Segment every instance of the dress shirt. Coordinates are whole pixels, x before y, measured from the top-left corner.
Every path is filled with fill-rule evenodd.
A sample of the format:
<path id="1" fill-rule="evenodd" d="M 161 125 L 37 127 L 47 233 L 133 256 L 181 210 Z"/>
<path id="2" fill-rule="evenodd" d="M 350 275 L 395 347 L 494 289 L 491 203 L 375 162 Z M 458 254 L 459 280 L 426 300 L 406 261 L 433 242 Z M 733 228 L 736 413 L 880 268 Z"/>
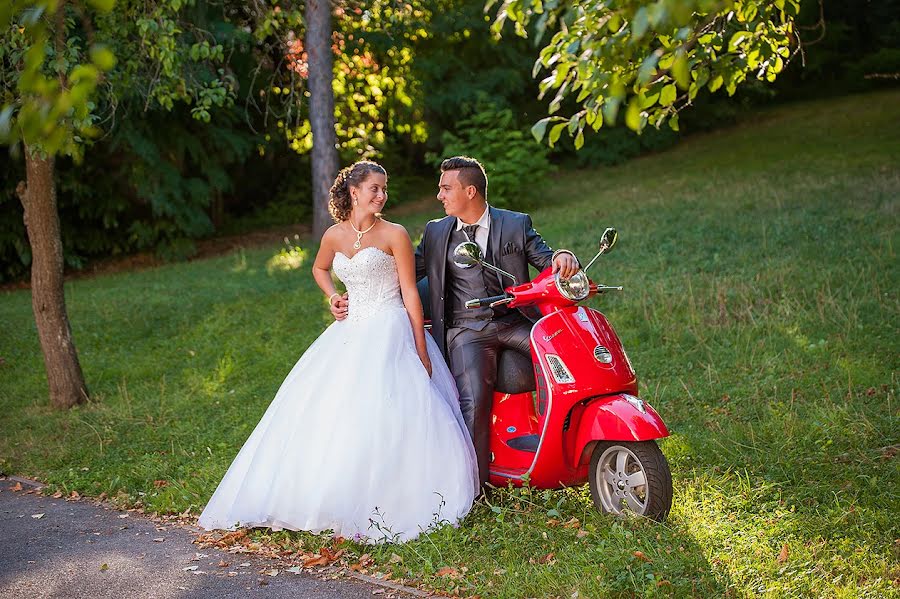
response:
<path id="1" fill-rule="evenodd" d="M 490 223 L 491 222 L 489 210 L 489 206 L 486 205 L 485 211 L 477 221 L 473 224 L 478 226 L 475 236 L 474 242 L 478 245 L 481 250 L 483 255 L 487 257 L 487 251 Z M 469 225 L 458 218 L 457 217 L 456 230 L 458 231 Z"/>

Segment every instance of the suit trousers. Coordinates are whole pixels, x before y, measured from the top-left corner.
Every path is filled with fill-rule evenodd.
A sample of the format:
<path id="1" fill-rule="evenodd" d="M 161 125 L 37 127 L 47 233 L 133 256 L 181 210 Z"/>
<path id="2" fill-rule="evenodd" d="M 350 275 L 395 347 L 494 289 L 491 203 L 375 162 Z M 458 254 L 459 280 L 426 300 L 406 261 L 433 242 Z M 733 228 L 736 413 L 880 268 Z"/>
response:
<path id="1" fill-rule="evenodd" d="M 530 332 L 533 324 L 522 318 L 509 321 L 491 321 L 482 331 L 463 327 L 452 327 L 448 329 L 447 342 L 450 369 L 455 379 L 459 395 L 461 413 L 472 438 L 477 457 L 480 478 L 482 486 L 488 481 L 490 464 L 490 427 L 493 393 L 496 385 L 499 353 L 502 348 L 509 348 L 530 356 Z"/>

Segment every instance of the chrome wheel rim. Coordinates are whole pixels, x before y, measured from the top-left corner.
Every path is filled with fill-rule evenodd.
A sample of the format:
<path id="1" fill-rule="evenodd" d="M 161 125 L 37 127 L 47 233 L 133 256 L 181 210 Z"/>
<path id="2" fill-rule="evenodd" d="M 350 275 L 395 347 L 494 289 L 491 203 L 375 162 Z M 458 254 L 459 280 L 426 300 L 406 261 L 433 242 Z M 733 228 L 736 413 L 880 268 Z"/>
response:
<path id="1" fill-rule="evenodd" d="M 627 510 L 639 515 L 645 515 L 649 502 L 649 496 L 647 482 L 647 476 L 642 463 L 632 451 L 624 446 L 615 445 L 606 449 L 599 459 L 596 471 L 596 484 L 604 511 L 615 514 L 622 514 Z"/>

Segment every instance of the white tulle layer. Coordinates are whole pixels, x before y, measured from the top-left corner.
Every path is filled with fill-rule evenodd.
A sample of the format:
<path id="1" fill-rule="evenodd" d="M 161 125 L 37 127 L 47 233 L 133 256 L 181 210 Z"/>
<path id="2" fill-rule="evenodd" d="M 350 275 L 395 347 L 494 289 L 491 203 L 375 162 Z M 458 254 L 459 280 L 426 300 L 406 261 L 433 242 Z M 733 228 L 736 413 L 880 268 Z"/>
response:
<path id="1" fill-rule="evenodd" d="M 325 531 L 366 542 L 407 541 L 438 524 L 455 523 L 469 512 L 477 489 L 477 468 L 474 451 L 461 417 L 454 380 L 430 335 L 426 335 L 434 373 L 430 379 L 417 355 L 407 312 L 401 307 L 388 307 L 366 318 L 334 322 L 309 348 L 287 376 L 267 411 L 234 460 L 198 521 L 206 530 L 264 526 L 279 529 Z"/>

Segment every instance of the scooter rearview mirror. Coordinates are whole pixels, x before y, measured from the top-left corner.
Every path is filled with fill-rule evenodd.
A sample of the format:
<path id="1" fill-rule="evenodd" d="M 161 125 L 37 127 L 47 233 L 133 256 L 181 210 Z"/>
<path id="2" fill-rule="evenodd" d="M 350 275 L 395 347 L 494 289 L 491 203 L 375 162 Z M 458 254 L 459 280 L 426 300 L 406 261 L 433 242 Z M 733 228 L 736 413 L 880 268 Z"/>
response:
<path id="1" fill-rule="evenodd" d="M 482 263 L 483 259 L 483 255 L 479 246 L 475 243 L 468 240 L 457 245 L 453 252 L 453 260 L 455 264 L 461 268 L 467 269 Z"/>
<path id="2" fill-rule="evenodd" d="M 594 263 L 599 257 L 605 253 L 608 253 L 617 242 L 617 229 L 609 227 L 605 230 L 601 236 L 599 244 L 599 251 L 582 271 L 586 272 Z"/>
<path id="3" fill-rule="evenodd" d="M 453 252 L 453 261 L 458 267 L 466 269 L 479 265 L 487 269 L 509 278 L 517 285 L 517 280 L 515 276 L 489 263 L 484 261 L 484 257 L 480 247 L 475 243 L 468 240 L 457 245 Z"/>
<path id="4" fill-rule="evenodd" d="M 599 247 L 601 254 L 609 252 L 617 242 L 617 230 L 614 228 L 607 228 L 601 236 Z"/>

